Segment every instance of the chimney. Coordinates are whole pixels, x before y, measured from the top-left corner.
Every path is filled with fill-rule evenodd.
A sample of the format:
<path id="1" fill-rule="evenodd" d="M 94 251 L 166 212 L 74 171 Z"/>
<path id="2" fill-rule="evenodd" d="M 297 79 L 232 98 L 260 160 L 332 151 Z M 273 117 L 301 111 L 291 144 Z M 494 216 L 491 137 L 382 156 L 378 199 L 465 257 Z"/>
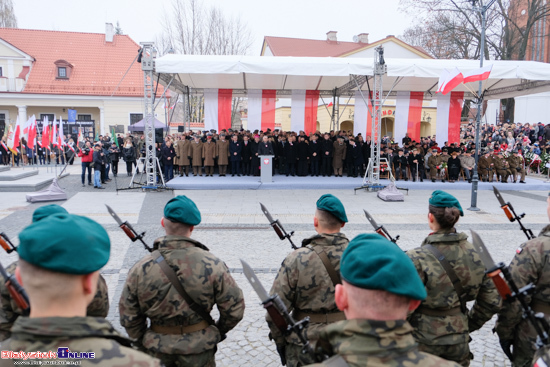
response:
<path id="1" fill-rule="evenodd" d="M 105 35 L 105 42 L 107 42 L 112 43 L 113 41 L 115 30 L 114 32 L 114 27 L 112 23 L 106 23 L 105 26 L 106 26 Z"/>
<path id="2" fill-rule="evenodd" d="M 357 36 L 358 38 L 358 42 L 361 43 L 368 44 L 368 37 L 369 33 L 361 33 Z"/>
<path id="3" fill-rule="evenodd" d="M 337 31 L 330 31 L 326 33 L 327 37 L 327 41 L 330 41 L 337 42 Z"/>

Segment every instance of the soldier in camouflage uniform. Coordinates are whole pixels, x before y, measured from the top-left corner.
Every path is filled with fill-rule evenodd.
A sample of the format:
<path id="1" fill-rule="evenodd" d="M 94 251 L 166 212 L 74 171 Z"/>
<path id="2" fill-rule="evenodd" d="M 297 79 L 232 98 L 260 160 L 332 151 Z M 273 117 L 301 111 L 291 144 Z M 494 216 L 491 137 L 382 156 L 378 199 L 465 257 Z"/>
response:
<path id="1" fill-rule="evenodd" d="M 205 246 L 189 237 L 201 220 L 200 212 L 193 201 L 184 196 L 177 196 L 166 204 L 162 224 L 166 232 L 166 236 L 158 238 L 154 245 L 172 270 L 185 291 L 204 312 L 209 314 L 216 304 L 220 314 L 219 320 L 212 325 L 193 310 L 171 283 L 158 261 L 153 259 L 155 252 L 136 263 L 129 272 L 119 301 L 120 322 L 131 337 L 138 340 L 138 344 L 150 354 L 160 359 L 167 366 L 215 366 L 215 355 L 217 343 L 223 340 L 226 334 L 238 324 L 243 317 L 245 305 L 242 292 L 234 280 L 224 262 L 209 252 Z M 151 322 L 148 328 L 147 318 Z"/>
<path id="2" fill-rule="evenodd" d="M 500 309 L 500 297 L 492 282 L 485 274 L 485 268 L 473 246 L 467 239 L 467 234 L 457 232 L 454 226 L 463 212 L 458 200 L 446 192 L 435 190 L 429 201 L 429 225 L 433 232 L 425 239 L 420 247 L 407 252 L 414 264 L 427 291 L 428 295 L 419 308 L 409 316 L 409 321 L 414 329 L 413 335 L 419 344 L 421 350 L 459 363 L 463 366 L 468 366 L 473 357 L 469 350 L 470 332 L 477 330 Z M 462 299 L 460 299 L 449 274 L 435 255 L 430 248 L 443 255 L 462 286 Z M 466 302 L 476 300 L 472 310 L 466 309 Z"/>
<path id="3" fill-rule="evenodd" d="M 336 286 L 335 300 L 338 308 L 345 313 L 346 320 L 331 324 L 322 330 L 316 348 L 318 354 L 333 356 L 317 366 L 385 367 L 460 367 L 456 363 L 442 359 L 419 350 L 412 334 L 413 330 L 410 324 L 406 321 L 407 313 L 415 309 L 426 296 L 426 291 L 411 261 L 397 246 L 378 234 L 361 234 L 352 240 L 342 256 L 341 267 L 342 284 Z"/>
<path id="4" fill-rule="evenodd" d="M 516 183 L 518 174 L 520 176 L 520 183 L 525 183 L 525 177 L 526 173 L 525 170 L 525 166 L 523 157 L 518 154 L 518 150 L 513 150 L 513 153 L 507 159 L 509 165 L 509 169 L 513 178 L 513 182 Z"/>
<path id="5" fill-rule="evenodd" d="M 272 286 L 270 293 L 279 295 L 289 311 L 293 311 L 293 316 L 297 321 L 309 317 L 311 322 L 307 331 L 307 338 L 314 341 L 318 336 L 320 330 L 328 324 L 345 319 L 344 314 L 337 309 L 334 299 L 334 282 L 323 260 L 330 262 L 329 266 L 339 282 L 340 257 L 350 241 L 340 230 L 348 220 L 342 203 L 334 196 L 326 193 L 317 202 L 317 208 L 314 218 L 314 227 L 318 234 L 302 241 L 302 248 L 295 250 L 285 258 Z M 293 333 L 286 335 L 282 335 L 277 327 L 272 322 L 268 314 L 266 318 L 271 332 L 269 337 L 275 341 L 283 365 L 293 367 L 303 365 L 300 359 L 302 346 L 297 336 Z"/>
<path id="6" fill-rule="evenodd" d="M 130 347 L 131 341 L 120 335 L 105 318 L 86 316 L 86 307 L 93 300 L 99 277 L 99 271 L 109 260 L 110 244 L 108 235 L 101 225 L 87 218 L 68 214 L 53 214 L 29 226 L 19 235 L 20 243 L 18 250 L 20 258 L 16 276 L 29 296 L 31 310 L 29 317 L 18 317 L 13 326 L 11 338 L 3 342 L 0 346 L 2 351 L 56 353 L 57 359 L 86 367 L 97 366 L 119 367 L 144 366 L 160 366 L 159 361 Z M 9 359 L 0 359 L 0 366 L 12 366 L 18 361 L 22 361 L 21 356 L 8 356 Z M 69 349 L 71 353 L 95 353 L 90 359 L 68 358 Z"/>
<path id="7" fill-rule="evenodd" d="M 8 339 L 11 335 L 10 330 L 13 324 L 18 317 L 22 315 L 22 311 L 12 298 L 5 284 L 5 280 L 0 274 L 0 341 Z M 109 309 L 108 288 L 105 280 L 100 274 L 98 282 L 96 295 L 92 301 L 88 306 L 86 315 L 94 317 L 107 317 Z M 63 207 L 53 204 L 40 207 L 35 210 L 33 214 L 33 223 L 45 218 L 50 215 L 58 213 L 62 213 L 67 214 L 67 212 Z M 6 268 L 7 274 L 14 274 L 19 261 L 15 261 Z"/>
<path id="8" fill-rule="evenodd" d="M 516 251 L 514 258 L 510 264 L 509 270 L 513 279 L 519 288 L 531 283 L 537 285 L 534 295 L 528 297 L 527 300 L 534 311 L 543 313 L 547 321 L 550 322 L 550 261 L 548 255 L 550 251 L 550 224 L 542 229 L 538 237 L 522 244 Z M 506 352 L 510 352 L 510 348 L 513 344 L 513 367 L 530 366 L 536 350 L 535 345 L 537 334 L 529 320 L 522 318 L 522 309 L 520 303 L 516 300 L 512 302 L 504 302 L 503 306 L 499 313 L 495 329 L 499 336 L 501 345 Z M 547 212 L 550 220 L 550 196 L 547 200 Z"/>

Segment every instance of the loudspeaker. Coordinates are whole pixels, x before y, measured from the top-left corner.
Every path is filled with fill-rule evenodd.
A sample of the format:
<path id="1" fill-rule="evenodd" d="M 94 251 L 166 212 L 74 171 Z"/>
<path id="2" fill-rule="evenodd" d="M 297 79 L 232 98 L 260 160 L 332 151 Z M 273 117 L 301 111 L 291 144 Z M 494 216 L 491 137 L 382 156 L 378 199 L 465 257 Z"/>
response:
<path id="1" fill-rule="evenodd" d="M 178 126 L 178 130 L 177 131 L 181 133 L 182 132 L 184 132 L 184 126 Z"/>
<path id="2" fill-rule="evenodd" d="M 159 129 L 155 129 L 155 143 L 162 143 L 164 138 L 163 135 L 163 129 L 161 128 L 157 128 Z"/>

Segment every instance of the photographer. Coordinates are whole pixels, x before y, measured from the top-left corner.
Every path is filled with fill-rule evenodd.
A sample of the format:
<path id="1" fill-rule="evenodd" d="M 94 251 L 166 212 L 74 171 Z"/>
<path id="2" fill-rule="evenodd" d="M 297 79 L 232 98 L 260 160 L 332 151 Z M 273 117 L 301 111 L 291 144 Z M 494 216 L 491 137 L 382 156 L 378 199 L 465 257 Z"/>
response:
<path id="1" fill-rule="evenodd" d="M 111 181 L 109 177 L 109 173 L 111 160 L 110 155 L 109 149 L 111 148 L 110 140 L 108 137 L 104 137 L 104 139 L 102 145 L 103 156 L 104 164 L 104 169 L 102 172 L 101 178 L 101 182 L 104 184 Z"/>
<path id="2" fill-rule="evenodd" d="M 92 168 L 93 156 L 93 152 L 91 148 L 91 144 L 88 140 L 85 144 L 84 148 L 79 151 L 78 157 L 81 157 L 82 172 L 81 179 L 83 188 L 85 185 L 85 179 L 86 169 L 88 172 L 88 185 L 92 185 L 91 180 L 92 182 Z"/>
<path id="3" fill-rule="evenodd" d="M 113 142 L 109 151 L 110 156 L 111 160 L 111 170 L 114 176 L 117 177 L 118 171 L 118 167 L 120 150 L 115 142 Z"/>
<path id="4" fill-rule="evenodd" d="M 94 147 L 93 157 L 94 171 L 94 188 L 101 189 L 105 189 L 101 185 L 101 174 L 105 169 L 105 159 L 101 144 L 97 142 Z"/>

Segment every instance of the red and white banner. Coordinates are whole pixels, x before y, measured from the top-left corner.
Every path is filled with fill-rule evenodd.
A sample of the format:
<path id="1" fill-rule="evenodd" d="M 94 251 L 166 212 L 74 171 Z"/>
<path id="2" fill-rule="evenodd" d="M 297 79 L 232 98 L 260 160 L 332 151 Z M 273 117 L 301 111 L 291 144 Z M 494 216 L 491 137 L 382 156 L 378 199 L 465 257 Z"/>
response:
<path id="1" fill-rule="evenodd" d="M 28 120 L 31 121 L 31 122 L 27 132 L 28 138 L 27 137 L 28 146 L 30 149 L 34 149 L 37 133 L 37 127 L 35 115 L 34 115 Z"/>
<path id="2" fill-rule="evenodd" d="M 64 132 L 63 126 L 63 122 L 61 117 L 60 116 L 59 125 L 59 129 L 57 143 L 56 145 L 60 148 L 66 145 L 64 138 L 63 132 Z"/>
<path id="3" fill-rule="evenodd" d="M 447 95 L 437 95 L 437 111 L 436 134 L 436 141 L 441 148 L 445 142 L 452 143 L 460 143 L 460 133 L 461 117 L 463 102 L 464 92 L 452 92 Z"/>
<path id="4" fill-rule="evenodd" d="M 232 89 L 205 89 L 204 92 L 205 125 L 205 130 L 209 130 L 214 129 L 218 132 L 224 129 L 231 129 L 232 97 Z"/>
<path id="5" fill-rule="evenodd" d="M 50 129 L 49 122 L 47 117 L 47 115 L 43 121 L 42 139 L 42 143 L 41 146 L 49 149 L 50 139 Z"/>
<path id="6" fill-rule="evenodd" d="M 492 70 L 492 65 L 488 65 L 469 72 L 463 73 L 463 77 L 464 77 L 463 83 L 467 83 L 471 82 L 482 81 L 488 79 Z"/>
<path id="7" fill-rule="evenodd" d="M 20 143 L 21 133 L 21 124 L 18 116 L 17 121 L 15 127 L 12 131 L 11 129 L 11 125 L 9 130 L 8 131 L 8 136 L 7 145 L 10 150 L 15 154 L 18 152 L 17 147 L 19 147 Z"/>
<path id="8" fill-rule="evenodd" d="M 411 92 L 402 91 L 397 92 L 395 116 L 394 129 L 394 141 L 399 143 L 401 145 L 402 140 L 408 132 L 410 138 L 418 142 L 420 141 L 420 132 L 422 108 L 424 93 L 422 92 Z"/>
<path id="9" fill-rule="evenodd" d="M 252 132 L 256 130 L 266 131 L 268 128 L 274 131 L 275 125 L 276 92 L 276 90 L 248 90 L 248 122 L 247 129 Z"/>
<path id="10" fill-rule="evenodd" d="M 372 117 L 371 113 L 372 109 L 371 100 L 368 91 L 356 91 L 355 94 L 354 119 L 354 129 L 353 134 L 357 136 L 360 132 L 366 142 L 366 136 L 371 136 L 372 122 Z"/>
<path id="11" fill-rule="evenodd" d="M 307 134 L 317 131 L 317 116 L 319 96 L 319 91 L 315 90 L 292 90 L 291 111 L 291 131 L 298 132 L 302 129 Z"/>

